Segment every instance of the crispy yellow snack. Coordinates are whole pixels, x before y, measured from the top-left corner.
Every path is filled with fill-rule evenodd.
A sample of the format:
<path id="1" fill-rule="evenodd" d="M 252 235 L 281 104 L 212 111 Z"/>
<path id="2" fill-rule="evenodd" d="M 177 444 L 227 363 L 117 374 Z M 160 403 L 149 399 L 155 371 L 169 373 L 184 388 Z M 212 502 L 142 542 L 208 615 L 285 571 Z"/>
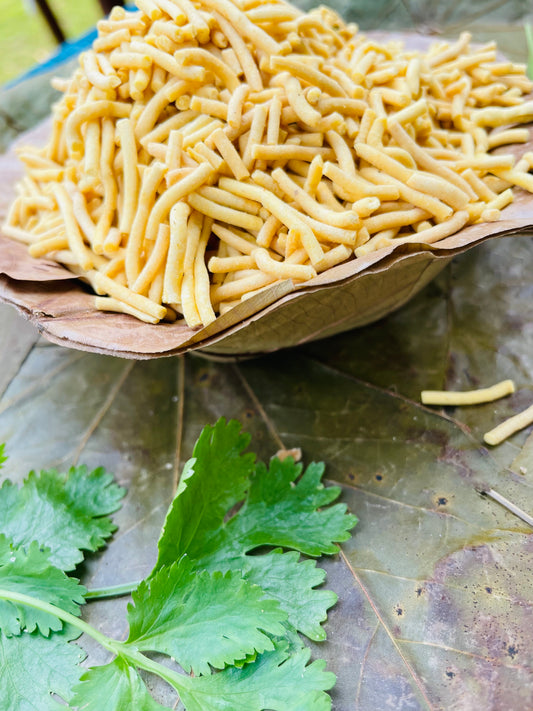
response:
<path id="1" fill-rule="evenodd" d="M 398 42 L 373 42 L 324 6 L 306 13 L 281 0 L 263 4 L 233 0 L 137 0 L 138 11 L 117 10 L 98 24 L 98 36 L 70 79 L 53 84 L 65 94 L 53 109 L 54 121 L 49 144 L 42 150 L 20 149 L 26 170 L 4 225 L 5 234 L 26 244 L 31 255 L 53 258 L 87 279 L 98 294 L 96 308 L 122 312 L 153 323 L 182 314 L 189 327 L 202 327 L 241 301 L 285 278 L 304 284 L 323 271 L 381 248 L 412 243 L 432 244 L 476 221 L 495 221 L 512 199 L 515 185 L 533 193 L 532 156 L 491 155 L 492 148 L 528 142 L 529 128 L 512 126 L 533 120 L 533 102 L 522 99 L 532 88 L 522 66 L 496 60 L 495 44 L 473 49 L 467 32 L 454 43 L 441 42 L 425 51 L 405 51 Z"/>
<path id="2" fill-rule="evenodd" d="M 504 380 L 492 386 L 471 391 L 434 391 L 426 390 L 421 392 L 421 400 L 423 404 L 446 406 L 471 405 L 483 403 L 492 402 L 515 392 L 515 386 L 513 380 Z"/>
<path id="3" fill-rule="evenodd" d="M 502 442 L 513 434 L 530 425 L 533 423 L 533 405 L 525 410 L 499 424 L 499 425 L 484 435 L 484 441 L 489 445 L 494 446 Z"/>

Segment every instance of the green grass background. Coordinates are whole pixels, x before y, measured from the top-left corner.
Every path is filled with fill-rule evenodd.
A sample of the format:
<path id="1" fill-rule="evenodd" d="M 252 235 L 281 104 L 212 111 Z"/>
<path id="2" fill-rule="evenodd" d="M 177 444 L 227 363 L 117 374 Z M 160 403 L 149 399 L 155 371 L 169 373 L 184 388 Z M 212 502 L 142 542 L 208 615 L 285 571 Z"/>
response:
<path id="1" fill-rule="evenodd" d="M 0 86 L 24 72 L 36 63 L 45 60 L 57 46 L 54 38 L 46 23 L 38 10 L 30 11 L 31 3 L 24 0 L 0 0 Z M 102 14 L 98 0 L 49 0 L 49 4 L 68 39 L 74 39 L 94 25 Z"/>

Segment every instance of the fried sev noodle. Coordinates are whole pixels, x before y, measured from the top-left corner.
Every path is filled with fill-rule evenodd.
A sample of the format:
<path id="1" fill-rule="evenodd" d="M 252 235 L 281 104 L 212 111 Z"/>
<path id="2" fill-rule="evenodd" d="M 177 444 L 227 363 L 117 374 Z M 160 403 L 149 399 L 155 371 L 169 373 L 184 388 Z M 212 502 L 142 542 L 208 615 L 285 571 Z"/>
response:
<path id="1" fill-rule="evenodd" d="M 494 42 L 474 49 L 466 32 L 453 44 L 437 42 L 426 52 L 405 50 L 398 42 L 377 43 L 324 7 L 305 13 L 280 0 L 137 0 L 137 12 L 114 8 L 108 19 L 98 22 L 98 36 L 71 79 L 54 81 L 64 96 L 53 108 L 53 129 L 44 149 L 21 148 L 18 155 L 27 167 L 2 231 L 28 245 L 30 254 L 57 260 L 89 282 L 97 294 L 96 309 L 124 312 L 151 323 L 183 317 L 190 328 L 206 325 L 244 299 L 285 278 L 303 284 L 320 272 L 383 247 L 410 242 L 433 244 L 471 223 L 499 220 L 500 211 L 513 200 L 514 185 L 533 193 L 533 155 L 491 154 L 493 148 L 528 141 L 529 130 L 510 126 L 533 120 L 533 103 L 522 98 L 533 88 L 523 66 L 498 60 Z"/>

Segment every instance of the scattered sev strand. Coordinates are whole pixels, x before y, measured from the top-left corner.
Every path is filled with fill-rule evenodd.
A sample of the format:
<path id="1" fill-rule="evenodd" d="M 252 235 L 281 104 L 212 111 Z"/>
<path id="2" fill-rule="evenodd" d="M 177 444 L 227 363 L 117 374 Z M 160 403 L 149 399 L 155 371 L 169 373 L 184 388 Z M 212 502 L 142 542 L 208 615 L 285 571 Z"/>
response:
<path id="1" fill-rule="evenodd" d="M 492 402 L 512 394 L 516 391 L 514 381 L 507 379 L 492 386 L 471 391 L 443 391 L 425 390 L 421 392 L 421 402 L 426 405 L 445 406 L 466 406 Z M 484 434 L 484 443 L 494 446 L 498 445 L 515 433 L 533 424 L 533 404 L 525 410 L 509 418 Z"/>
<path id="2" fill-rule="evenodd" d="M 484 434 L 484 441 L 491 446 L 496 446 L 508 438 L 515 433 L 527 427 L 533 423 L 533 404 L 525 410 L 509 418 L 488 432 Z"/>
<path id="3" fill-rule="evenodd" d="M 500 219 L 501 211 L 514 200 L 514 187 L 533 192 L 533 155 L 527 152 L 517 161 L 507 147 L 528 142 L 529 128 L 520 125 L 533 121 L 533 101 L 523 100 L 533 87 L 521 66 L 496 61 L 495 47 L 473 48 L 466 32 L 454 43 L 438 43 L 425 52 L 405 51 L 398 42 L 375 43 L 324 6 L 306 13 L 281 0 L 262 5 L 238 0 L 137 0 L 139 11 L 113 10 L 108 19 L 98 22 L 98 36 L 71 77 L 53 83 L 64 95 L 54 107 L 51 136 L 45 149 L 21 148 L 18 153 L 26 169 L 3 229 L 6 235 L 27 245 L 30 255 L 54 259 L 87 280 L 96 292 L 96 309 L 126 313 L 150 323 L 182 317 L 190 328 L 200 328 L 261 289 L 288 278 L 298 285 L 310 283 L 318 273 L 383 248 L 434 244 L 469 224 Z M 472 404 L 488 393 L 462 394 L 439 404 Z"/>
<path id="4" fill-rule="evenodd" d="M 423 404 L 441 406 L 464 406 L 492 402 L 515 392 L 515 385 L 512 380 L 508 379 L 489 387 L 470 391 L 440 391 L 424 390 L 421 394 L 421 400 Z"/>

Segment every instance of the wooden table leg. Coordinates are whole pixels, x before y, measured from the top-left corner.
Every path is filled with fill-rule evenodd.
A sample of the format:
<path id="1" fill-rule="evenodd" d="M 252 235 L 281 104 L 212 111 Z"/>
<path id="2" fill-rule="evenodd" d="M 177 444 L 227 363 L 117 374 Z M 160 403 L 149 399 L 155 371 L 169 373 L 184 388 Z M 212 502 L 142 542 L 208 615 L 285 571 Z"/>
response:
<path id="1" fill-rule="evenodd" d="M 124 6 L 125 3 L 124 0 L 99 0 L 100 4 L 105 15 L 109 14 L 113 6 Z"/>
<path id="2" fill-rule="evenodd" d="M 66 37 L 61 27 L 48 4 L 47 0 L 36 0 L 37 4 L 45 19 L 57 42 L 60 44 L 65 41 Z"/>
<path id="3" fill-rule="evenodd" d="M 60 44 L 66 40 L 66 36 L 58 21 L 49 5 L 47 0 L 36 0 L 36 2 L 56 40 Z M 102 10 L 105 15 L 109 14 L 113 6 L 125 6 L 125 0 L 99 0 Z"/>

